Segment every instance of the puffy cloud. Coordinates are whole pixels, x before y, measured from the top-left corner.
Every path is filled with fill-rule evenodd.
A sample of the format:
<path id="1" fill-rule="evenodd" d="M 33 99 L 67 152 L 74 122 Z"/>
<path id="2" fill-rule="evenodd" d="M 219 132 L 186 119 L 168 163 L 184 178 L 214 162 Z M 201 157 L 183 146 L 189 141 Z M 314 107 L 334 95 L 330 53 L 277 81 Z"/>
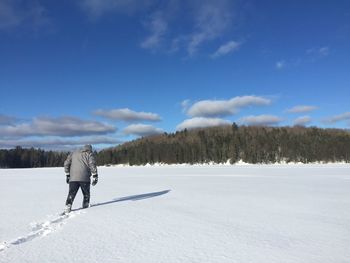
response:
<path id="1" fill-rule="evenodd" d="M 241 45 L 241 43 L 234 41 L 230 41 L 220 46 L 217 51 L 213 54 L 212 53 L 212 58 L 215 58 L 223 56 L 233 52 L 237 50 L 238 50 Z"/>
<path id="2" fill-rule="evenodd" d="M 43 148 L 56 149 L 65 149 L 63 148 L 69 149 L 73 146 L 79 146 L 87 144 L 93 144 L 91 145 L 102 144 L 118 144 L 122 142 L 118 139 L 110 137 L 96 136 L 98 137 L 83 137 L 76 140 L 71 139 L 51 138 L 43 139 L 9 140 L 0 140 L 0 148 L 10 148 L 18 146 L 25 147 Z"/>
<path id="3" fill-rule="evenodd" d="M 293 122 L 293 125 L 298 126 L 304 126 L 310 123 L 311 123 L 312 120 L 311 117 L 307 116 L 304 116 L 296 118 Z"/>
<path id="4" fill-rule="evenodd" d="M 235 97 L 229 100 L 206 100 L 200 101 L 192 105 L 187 112 L 188 115 L 192 117 L 207 117 L 222 116 L 226 116 L 234 114 L 238 112 L 241 108 L 254 105 L 256 106 L 269 105 L 271 102 L 271 100 L 265 98 L 254 96 L 244 96 L 240 97 Z"/>
<path id="5" fill-rule="evenodd" d="M 28 123 L 23 123 L 15 125 L 9 126 L 0 126 L 0 136 L 5 137 L 16 137 L 39 136 L 62 136 L 67 137 L 78 136 L 95 135 L 99 135 L 111 133 L 116 131 L 116 128 L 110 125 L 95 121 L 88 121 L 84 120 L 74 117 L 63 117 L 55 118 L 43 117 L 38 118 L 34 118 L 32 122 Z"/>
<path id="6" fill-rule="evenodd" d="M 204 116 L 208 117 L 211 116 L 220 116 L 231 115 L 235 113 L 236 109 L 231 105 L 230 100 L 204 100 L 198 102 L 191 106 L 187 113 L 191 116 L 193 117 L 200 116 Z"/>
<path id="7" fill-rule="evenodd" d="M 208 118 L 200 117 L 196 117 L 194 118 L 188 119 L 177 125 L 176 129 L 178 130 L 189 129 L 205 127 L 219 126 L 224 125 L 228 125 L 232 124 L 228 121 L 223 119 L 217 118 Z"/>
<path id="8" fill-rule="evenodd" d="M 266 126 L 275 125 L 279 124 L 282 120 L 282 119 L 276 116 L 272 115 L 261 115 L 257 116 L 247 116 L 242 118 L 238 120 L 239 123 L 248 125 L 259 126 Z"/>
<path id="9" fill-rule="evenodd" d="M 324 123 L 333 124 L 341 121 L 350 120 L 350 112 L 346 112 L 344 113 L 330 117 L 326 119 L 323 121 Z"/>
<path id="10" fill-rule="evenodd" d="M 101 109 L 94 111 L 94 115 L 100 116 L 113 120 L 121 120 L 129 122 L 138 121 L 160 121 L 161 119 L 159 115 L 154 113 L 144 112 L 138 112 L 131 110 L 127 108 L 122 108 L 124 109 L 101 110 Z"/>
<path id="11" fill-rule="evenodd" d="M 163 130 L 159 128 L 157 128 L 151 125 L 139 124 L 133 124 L 128 126 L 124 129 L 124 133 L 129 135 L 146 136 L 163 133 Z"/>
<path id="12" fill-rule="evenodd" d="M 167 23 L 163 16 L 164 15 L 160 12 L 155 12 L 151 17 L 150 22 L 146 23 L 146 27 L 148 28 L 151 33 L 141 44 L 141 47 L 147 49 L 152 49 L 157 48 L 160 44 L 163 38 L 163 37 L 167 30 Z"/>
<path id="13" fill-rule="evenodd" d="M 287 109 L 287 112 L 292 113 L 305 113 L 313 111 L 318 109 L 319 108 L 315 106 L 299 105 L 294 107 L 293 107 L 289 109 Z"/>

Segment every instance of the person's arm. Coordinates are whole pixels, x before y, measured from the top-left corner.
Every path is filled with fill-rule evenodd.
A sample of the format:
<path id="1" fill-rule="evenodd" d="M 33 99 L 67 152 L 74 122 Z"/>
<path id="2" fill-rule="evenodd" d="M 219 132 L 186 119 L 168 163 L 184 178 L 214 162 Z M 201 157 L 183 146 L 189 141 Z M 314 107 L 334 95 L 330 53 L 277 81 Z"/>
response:
<path id="1" fill-rule="evenodd" d="M 90 153 L 89 156 L 89 168 L 93 177 L 97 176 L 98 172 L 97 173 L 96 159 L 94 154 L 92 153 Z"/>
<path id="2" fill-rule="evenodd" d="M 72 152 L 71 155 L 70 153 L 64 163 L 64 168 L 66 176 L 66 183 L 69 184 L 70 178 L 70 170 L 72 159 Z"/>
<path id="3" fill-rule="evenodd" d="M 70 170 L 72 159 L 72 152 L 71 155 L 70 153 L 64 163 L 64 166 L 65 174 L 68 175 L 70 174 Z"/>
<path id="4" fill-rule="evenodd" d="M 93 178 L 92 183 L 93 187 L 94 186 L 97 184 L 98 180 L 98 176 L 96 163 L 96 159 L 94 154 L 92 153 L 90 153 L 89 156 L 89 167 Z"/>

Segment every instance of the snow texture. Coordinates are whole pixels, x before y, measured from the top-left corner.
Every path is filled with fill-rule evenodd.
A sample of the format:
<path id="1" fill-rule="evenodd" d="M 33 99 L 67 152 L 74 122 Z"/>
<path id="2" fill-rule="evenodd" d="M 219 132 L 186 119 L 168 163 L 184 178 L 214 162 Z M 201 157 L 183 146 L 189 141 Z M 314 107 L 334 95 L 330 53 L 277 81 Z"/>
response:
<path id="1" fill-rule="evenodd" d="M 92 188 L 91 207 L 87 209 L 80 209 L 83 195 L 79 192 L 73 206 L 73 211 L 67 215 L 61 215 L 68 189 L 62 168 L 20 169 L 0 170 L 0 262 L 174 262 L 205 262 L 310 263 L 341 263 L 350 262 L 350 166 L 346 164 L 280 165 L 186 166 L 99 167 L 99 184 Z"/>

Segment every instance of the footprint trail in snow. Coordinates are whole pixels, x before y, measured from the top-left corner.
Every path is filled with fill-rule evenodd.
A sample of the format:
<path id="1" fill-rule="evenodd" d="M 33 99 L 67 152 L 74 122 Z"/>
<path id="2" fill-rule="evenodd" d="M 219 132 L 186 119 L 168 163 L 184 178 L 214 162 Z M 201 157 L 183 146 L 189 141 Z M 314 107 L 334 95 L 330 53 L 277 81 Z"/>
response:
<path id="1" fill-rule="evenodd" d="M 53 218 L 42 222 L 35 222 L 30 224 L 31 226 L 31 232 L 30 232 L 26 235 L 22 236 L 10 241 L 0 242 L 0 252 L 1 252 L 15 245 L 19 245 L 32 240 L 36 238 L 45 236 L 50 234 L 56 231 L 63 226 L 66 222 L 68 220 L 82 213 L 85 213 L 85 211 L 79 210 L 75 211 L 73 211 L 68 214 L 57 215 Z"/>

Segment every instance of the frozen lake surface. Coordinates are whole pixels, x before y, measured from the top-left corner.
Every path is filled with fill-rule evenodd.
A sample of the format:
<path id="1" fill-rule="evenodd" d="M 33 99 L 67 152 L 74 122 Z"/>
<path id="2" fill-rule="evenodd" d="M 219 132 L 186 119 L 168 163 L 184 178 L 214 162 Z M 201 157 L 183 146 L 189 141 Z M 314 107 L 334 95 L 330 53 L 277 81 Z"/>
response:
<path id="1" fill-rule="evenodd" d="M 62 168 L 20 169 L 0 170 L 0 262 L 151 262 L 221 262 L 311 263 L 315 262 L 334 263 L 350 262 L 350 165 L 342 164 L 323 165 L 281 165 L 191 166 L 99 167 L 99 184 L 91 188 L 91 202 L 93 206 L 86 210 L 75 210 L 68 216 L 58 216 L 63 209 L 68 189 Z M 73 207 L 79 209 L 83 198 L 79 191 Z"/>

